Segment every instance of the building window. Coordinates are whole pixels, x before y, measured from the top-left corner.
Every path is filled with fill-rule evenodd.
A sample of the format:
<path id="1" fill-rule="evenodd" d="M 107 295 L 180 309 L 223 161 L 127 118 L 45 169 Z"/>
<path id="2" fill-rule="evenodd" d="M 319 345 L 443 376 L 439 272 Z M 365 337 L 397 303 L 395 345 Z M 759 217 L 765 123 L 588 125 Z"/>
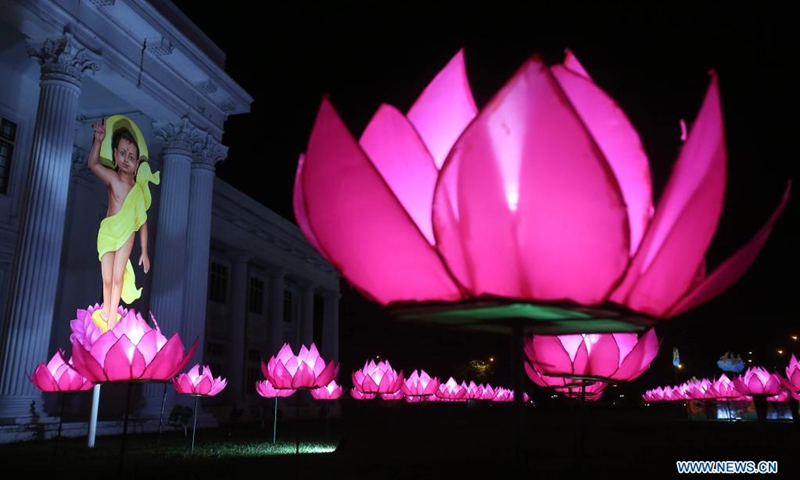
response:
<path id="1" fill-rule="evenodd" d="M 248 312 L 261 315 L 263 311 L 264 282 L 258 278 L 250 277 L 248 305 Z"/>
<path id="2" fill-rule="evenodd" d="M 284 290 L 283 314 L 283 318 L 284 322 L 289 323 L 293 323 L 294 319 L 295 304 L 293 291 L 288 290 Z"/>
<path id="3" fill-rule="evenodd" d="M 248 367 L 246 373 L 247 377 L 246 382 L 246 390 L 248 394 L 256 394 L 256 382 L 264 379 L 260 378 L 261 372 L 260 368 Z"/>
<path id="4" fill-rule="evenodd" d="M 0 194 L 5 194 L 7 193 L 13 155 L 17 132 L 17 124 L 4 118 L 0 118 Z"/>
<path id="5" fill-rule="evenodd" d="M 209 300 L 223 304 L 227 303 L 227 267 L 218 263 L 212 261 L 211 263 L 209 285 Z"/>

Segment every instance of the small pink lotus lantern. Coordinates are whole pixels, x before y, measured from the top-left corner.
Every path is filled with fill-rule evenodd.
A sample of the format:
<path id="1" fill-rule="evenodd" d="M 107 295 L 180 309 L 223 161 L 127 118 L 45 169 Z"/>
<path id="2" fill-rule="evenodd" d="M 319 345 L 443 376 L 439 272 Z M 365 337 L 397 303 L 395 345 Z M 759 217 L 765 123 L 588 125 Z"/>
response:
<path id="1" fill-rule="evenodd" d="M 446 401 L 466 401 L 467 392 L 463 385 L 455 381 L 453 377 L 450 377 L 446 382 L 440 384 L 436 394 L 437 400 Z"/>
<path id="2" fill-rule="evenodd" d="M 173 385 L 177 393 L 187 395 L 210 396 L 215 396 L 227 386 L 227 380 L 220 377 L 214 377 L 209 366 L 202 366 L 202 371 L 200 365 L 196 364 L 190 369 L 188 373 L 182 373 L 172 379 Z"/>
<path id="3" fill-rule="evenodd" d="M 713 389 L 716 394 L 716 398 L 721 399 L 733 399 L 743 396 L 735 387 L 733 381 L 728 378 L 725 374 L 721 374 L 717 379 L 713 381 L 712 386 Z"/>
<path id="4" fill-rule="evenodd" d="M 549 66 L 538 55 L 528 59 L 484 107 L 476 106 L 468 81 L 463 51 L 459 51 L 428 85 L 406 113 L 383 103 L 358 139 L 352 135 L 327 97 L 323 98 L 304 154 L 299 159 L 294 188 L 294 211 L 300 228 L 310 243 L 362 293 L 382 305 L 422 302 L 455 302 L 496 297 L 530 302 L 569 301 L 582 306 L 616 305 L 657 318 L 670 318 L 704 303 L 724 291 L 746 272 L 767 240 L 788 197 L 789 187 L 777 210 L 751 241 L 707 275 L 704 258 L 719 225 L 726 186 L 726 144 L 717 76 L 713 73 L 703 103 L 680 151 L 661 199 L 655 204 L 648 159 L 638 133 L 621 108 L 594 81 L 570 51 L 561 65 Z"/>
<path id="5" fill-rule="evenodd" d="M 312 342 L 310 349 L 303 345 L 296 356 L 287 342 L 282 347 L 277 355 L 270 358 L 266 365 L 262 360 L 261 365 L 262 372 L 275 388 L 284 389 L 316 388 L 328 385 L 338 373 L 339 365 L 331 361 L 327 365 L 321 357 L 316 347 Z"/>
<path id="6" fill-rule="evenodd" d="M 177 393 L 195 397 L 194 419 L 192 431 L 192 435 L 191 452 L 193 452 L 195 441 L 195 437 L 199 397 L 214 396 L 224 389 L 227 384 L 227 380 L 220 377 L 214 377 L 209 366 L 203 366 L 202 369 L 198 363 L 190 369 L 188 373 L 183 373 L 172 379 L 173 385 Z"/>
<path id="7" fill-rule="evenodd" d="M 337 384 L 335 380 L 332 380 L 330 383 L 322 387 L 314 388 L 309 391 L 312 397 L 317 400 L 333 400 L 337 399 L 341 397 L 343 393 L 343 387 Z"/>
<path id="8" fill-rule="evenodd" d="M 74 366 L 77 371 L 91 381 L 98 383 L 112 381 L 150 380 L 157 381 L 169 381 L 189 362 L 195 350 L 197 341 L 186 352 L 180 336 L 176 333 L 168 340 L 161 332 L 155 319 L 151 313 L 152 329 L 137 311 L 131 309 L 125 311 L 120 320 L 111 331 L 97 335 L 99 329 L 91 319 L 91 312 L 87 310 L 76 319 L 70 322 L 72 333 L 70 337 L 72 345 Z"/>
<path id="9" fill-rule="evenodd" d="M 362 369 L 354 371 L 352 375 L 353 388 L 362 393 L 368 394 L 372 393 L 379 394 L 392 394 L 398 392 L 403 386 L 404 379 L 402 369 L 399 373 L 392 368 L 388 360 L 381 360 L 377 364 L 372 360 L 368 360 Z"/>
<path id="10" fill-rule="evenodd" d="M 423 370 L 418 371 L 414 370 L 408 378 L 406 378 L 401 386 L 401 391 L 406 397 L 413 396 L 424 396 L 435 395 L 441 381 L 436 377 L 431 377 Z"/>
<path id="11" fill-rule="evenodd" d="M 30 381 L 40 390 L 44 392 L 70 392 L 87 390 L 95 386 L 92 382 L 81 375 L 72 367 L 71 359 L 68 361 L 64 360 L 64 351 L 60 348 L 47 363 L 38 365 L 29 377 Z"/>
<path id="12" fill-rule="evenodd" d="M 786 378 L 781 377 L 782 384 L 790 391 L 796 393 L 800 392 L 800 364 L 794 354 L 791 357 L 789 365 L 786 368 Z"/>
<path id="13" fill-rule="evenodd" d="M 525 340 L 524 351 L 530 364 L 530 368 L 543 376 L 550 376 L 604 380 L 628 381 L 636 378 L 647 369 L 658 352 L 659 344 L 654 329 L 650 329 L 639 338 L 636 333 L 585 334 L 555 336 L 535 335 Z M 532 376 L 528 373 L 532 381 L 537 382 L 537 378 Z"/>
<path id="14" fill-rule="evenodd" d="M 265 398 L 273 398 L 286 397 L 290 396 L 297 391 L 294 389 L 277 389 L 267 380 L 260 380 L 262 381 L 257 381 L 255 386 L 257 393 L 261 396 Z"/>
<path id="15" fill-rule="evenodd" d="M 782 388 L 782 383 L 779 375 L 773 373 L 769 373 L 764 367 L 756 366 L 747 369 L 743 374 L 735 376 L 733 380 L 734 388 L 743 395 L 775 395 L 779 394 Z"/>

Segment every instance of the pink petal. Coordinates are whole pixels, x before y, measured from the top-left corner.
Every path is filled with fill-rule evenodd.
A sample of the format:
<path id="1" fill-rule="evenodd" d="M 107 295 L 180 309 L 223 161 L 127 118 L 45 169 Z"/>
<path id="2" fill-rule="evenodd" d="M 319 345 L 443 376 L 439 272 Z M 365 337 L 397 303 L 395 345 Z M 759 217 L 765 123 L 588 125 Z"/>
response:
<path id="1" fill-rule="evenodd" d="M 293 208 L 297 222 L 299 228 L 309 242 L 324 258 L 330 262 L 330 259 L 322 246 L 317 239 L 308 220 L 305 203 L 305 196 L 302 185 L 303 171 L 305 160 L 305 155 L 301 154 L 298 160 L 298 165 L 295 177 L 293 193 Z"/>
<path id="2" fill-rule="evenodd" d="M 642 336 L 631 351 L 625 356 L 618 370 L 612 378 L 625 381 L 637 378 L 643 371 L 647 369 L 657 355 L 659 348 L 659 343 L 654 329 L 650 329 Z"/>
<path id="3" fill-rule="evenodd" d="M 431 157 L 419 136 L 405 116 L 390 105 L 382 105 L 370 122 L 361 137 L 359 143 L 392 193 L 400 203 L 429 244 L 435 244 L 431 217 L 434 191 L 438 173 Z"/>
<path id="4" fill-rule="evenodd" d="M 490 295 L 541 300 L 571 300 L 584 304 L 602 303 L 611 288 L 623 273 L 628 261 L 629 241 L 627 210 L 611 170 L 601 152 L 548 69 L 538 58 L 528 61 L 470 125 L 457 143 L 442 170 L 435 194 L 434 229 L 442 256 L 459 282 L 469 288 L 473 296 Z"/>
<path id="5" fill-rule="evenodd" d="M 588 363 L 587 372 L 589 375 L 598 377 L 609 378 L 617 371 L 620 363 L 620 351 L 613 334 L 601 334 L 597 342 L 592 345 L 591 352 Z"/>
<path id="6" fill-rule="evenodd" d="M 211 391 L 212 385 L 212 380 L 205 376 L 201 377 L 194 387 L 194 393 L 202 395 L 207 395 Z"/>
<path id="7" fill-rule="evenodd" d="M 461 295 L 446 271 L 440 259 L 426 241 L 353 138 L 326 98 L 322 103 L 309 140 L 302 180 L 309 223 L 333 263 L 353 285 L 383 305 L 396 301 L 457 300 Z"/>
<path id="8" fill-rule="evenodd" d="M 708 301 L 723 292 L 737 281 L 750 267 L 768 239 L 777 220 L 784 210 L 788 201 L 791 188 L 791 182 L 787 186 L 780 204 L 766 223 L 747 244 L 742 247 L 724 262 L 669 310 L 666 316 L 671 317 L 678 315 Z"/>
<path id="9" fill-rule="evenodd" d="M 593 83 L 570 51 L 564 65 L 553 67 L 553 73 L 562 88 L 606 158 L 622 193 L 627 209 L 630 229 L 629 254 L 633 257 L 639 245 L 649 222 L 652 209 L 652 183 L 648 159 L 638 134 L 624 113 L 608 95 Z"/>
<path id="10" fill-rule="evenodd" d="M 536 371 L 550 373 L 568 373 L 572 371 L 572 361 L 569 355 L 558 336 L 533 335 L 532 349 L 536 358 L 530 358 Z"/>
<path id="11" fill-rule="evenodd" d="M 436 168 L 440 169 L 452 147 L 463 131 L 476 116 L 478 111 L 471 92 L 466 72 L 463 50 L 459 50 L 446 66 L 425 89 L 408 112 L 408 118 L 419 133 L 433 158 Z"/>
<path id="12" fill-rule="evenodd" d="M 716 230 L 723 204 L 726 160 L 725 143 L 717 80 L 713 75 L 707 94 L 687 142 L 683 146 L 673 172 L 639 251 L 633 261 L 623 282 L 612 295 L 611 299 L 638 311 L 660 317 L 688 290 Z"/>

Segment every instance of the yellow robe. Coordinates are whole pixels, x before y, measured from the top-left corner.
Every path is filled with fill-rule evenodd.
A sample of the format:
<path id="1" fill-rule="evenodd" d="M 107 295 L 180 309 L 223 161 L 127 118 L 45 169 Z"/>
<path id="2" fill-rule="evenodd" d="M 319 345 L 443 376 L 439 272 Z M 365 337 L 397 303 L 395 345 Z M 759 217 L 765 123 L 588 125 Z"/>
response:
<path id="1" fill-rule="evenodd" d="M 151 204 L 152 199 L 148 183 L 152 183 L 156 185 L 160 184 L 160 172 L 152 173 L 148 162 L 141 162 L 136 177 L 136 182 L 126 197 L 121 208 L 117 213 L 102 220 L 99 230 L 97 240 L 98 258 L 102 259 L 103 254 L 112 251 L 116 251 L 147 221 L 147 211 Z M 129 305 L 141 296 L 142 288 L 136 288 L 134 270 L 129 259 L 123 277 L 123 285 L 120 300 Z"/>

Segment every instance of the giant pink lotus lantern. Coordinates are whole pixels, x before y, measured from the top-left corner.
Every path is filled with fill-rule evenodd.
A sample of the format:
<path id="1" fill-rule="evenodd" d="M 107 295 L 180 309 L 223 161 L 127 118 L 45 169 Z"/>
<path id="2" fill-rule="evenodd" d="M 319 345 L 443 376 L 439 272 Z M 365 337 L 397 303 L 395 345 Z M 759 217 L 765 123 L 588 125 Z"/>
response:
<path id="1" fill-rule="evenodd" d="M 562 64 L 549 66 L 536 56 L 529 58 L 482 109 L 475 104 L 466 72 L 464 56 L 460 50 L 429 84 L 405 114 L 389 104 L 382 104 L 358 139 L 349 131 L 327 97 L 322 101 L 304 154 L 299 159 L 294 188 L 294 211 L 300 227 L 309 242 L 361 292 L 381 305 L 400 305 L 424 302 L 459 302 L 475 299 L 510 299 L 527 303 L 565 302 L 579 306 L 614 306 L 656 318 L 667 319 L 697 306 L 722 293 L 745 273 L 767 240 L 788 198 L 789 186 L 774 214 L 751 240 L 708 274 L 705 257 L 721 217 L 726 185 L 726 148 L 717 76 L 712 74 L 708 89 L 660 199 L 654 203 L 649 163 L 638 133 L 621 108 L 594 81 L 570 52 Z M 605 362 L 598 366 L 607 376 L 610 367 Z"/>
<path id="2" fill-rule="evenodd" d="M 92 382 L 81 375 L 73 368 L 71 359 L 66 361 L 64 358 L 65 352 L 60 348 L 47 363 L 38 365 L 29 377 L 30 381 L 40 390 L 44 392 L 69 392 L 82 391 L 90 389 L 95 385 Z"/>
<path id="3" fill-rule="evenodd" d="M 640 337 L 635 333 L 619 333 L 562 335 L 558 336 L 534 335 L 525 340 L 524 351 L 528 361 L 525 366 L 531 380 L 540 384 L 543 377 L 562 377 L 578 379 L 612 381 L 628 381 L 636 378 L 647 369 L 658 352 L 659 343 L 654 330 L 650 329 Z M 532 374 L 531 370 L 539 375 Z"/>
<path id="4" fill-rule="evenodd" d="M 209 366 L 201 366 L 197 363 L 186 373 L 182 373 L 172 379 L 173 385 L 177 393 L 186 395 L 209 396 L 215 396 L 225 388 L 228 380 L 221 377 L 214 377 Z"/>
<path id="5" fill-rule="evenodd" d="M 115 381 L 150 380 L 155 381 L 169 381 L 189 362 L 195 350 L 197 341 L 186 352 L 181 337 L 177 333 L 168 339 L 162 334 L 155 319 L 151 313 L 152 327 L 133 309 L 126 310 L 112 330 L 103 333 L 91 318 L 92 309 L 78 310 L 78 318 L 70 322 L 72 333 L 70 337 L 72 348 L 74 368 L 89 380 L 96 383 Z"/>
<path id="6" fill-rule="evenodd" d="M 262 360 L 261 365 L 262 372 L 266 378 L 275 388 L 284 389 L 316 388 L 328 385 L 338 373 L 339 365 L 331 361 L 326 365 L 325 360 L 321 358 L 316 346 L 312 343 L 309 349 L 303 344 L 296 356 L 288 343 L 283 345 L 278 354 L 270 358 L 266 365 Z"/>

